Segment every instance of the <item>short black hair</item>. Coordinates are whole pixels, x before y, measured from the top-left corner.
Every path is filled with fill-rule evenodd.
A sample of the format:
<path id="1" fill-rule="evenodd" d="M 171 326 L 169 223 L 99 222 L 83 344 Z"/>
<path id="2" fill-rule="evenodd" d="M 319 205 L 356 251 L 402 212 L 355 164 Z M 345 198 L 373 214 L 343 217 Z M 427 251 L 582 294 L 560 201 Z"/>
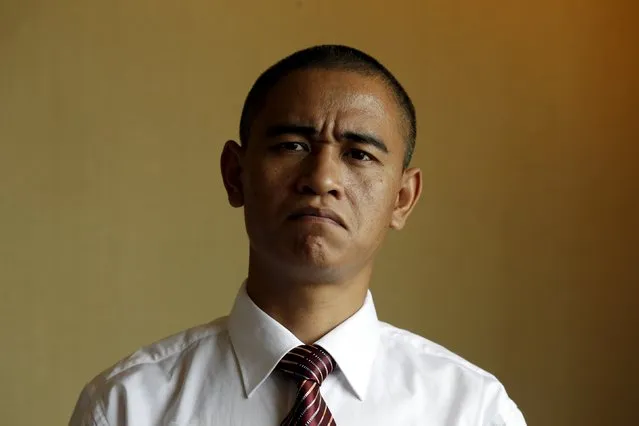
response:
<path id="1" fill-rule="evenodd" d="M 261 110 L 269 92 L 282 78 L 297 70 L 317 68 L 322 69 L 340 69 L 352 71 L 381 78 L 391 89 L 402 112 L 407 130 L 406 139 L 406 149 L 404 159 L 404 169 L 409 165 L 415 148 L 416 134 L 416 115 L 414 106 L 406 91 L 390 71 L 373 57 L 357 49 L 342 45 L 318 45 L 298 51 L 274 64 L 261 74 L 255 82 L 248 94 L 243 107 L 240 123 L 240 140 L 243 145 L 247 145 L 253 122 Z"/>

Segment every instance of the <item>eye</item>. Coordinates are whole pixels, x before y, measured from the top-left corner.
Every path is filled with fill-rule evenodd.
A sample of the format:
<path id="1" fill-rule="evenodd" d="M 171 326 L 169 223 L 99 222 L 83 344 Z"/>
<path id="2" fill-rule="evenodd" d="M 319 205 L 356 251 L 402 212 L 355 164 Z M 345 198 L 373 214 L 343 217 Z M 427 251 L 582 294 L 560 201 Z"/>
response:
<path id="1" fill-rule="evenodd" d="M 366 152 L 358 149 L 351 149 L 346 155 L 357 161 L 362 161 L 366 162 L 375 160 L 374 159 L 374 157 Z"/>
<path id="2" fill-rule="evenodd" d="M 295 152 L 308 151 L 310 150 L 307 144 L 299 142 L 283 142 L 285 143 L 281 143 L 276 146 L 277 149 L 283 151 L 291 151 Z"/>

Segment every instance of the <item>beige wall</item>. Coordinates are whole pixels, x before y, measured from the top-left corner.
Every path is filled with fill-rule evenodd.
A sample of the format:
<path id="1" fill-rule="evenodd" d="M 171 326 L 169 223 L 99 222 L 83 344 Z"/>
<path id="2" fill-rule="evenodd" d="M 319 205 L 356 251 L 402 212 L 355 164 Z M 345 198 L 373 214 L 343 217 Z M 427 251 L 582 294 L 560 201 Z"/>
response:
<path id="1" fill-rule="evenodd" d="M 636 2 L 588 1 L 388 1 L 291 0 L 242 2 L 227 0 L 154 1 L 0 1 L 0 424 L 16 426 L 65 424 L 83 382 L 142 344 L 226 313 L 246 270 L 246 244 L 240 212 L 227 207 L 218 171 L 218 156 L 225 138 L 235 137 L 241 104 L 249 86 L 261 70 L 292 50 L 325 41 L 356 45 L 381 58 L 403 81 L 416 102 L 419 119 L 417 164 L 425 170 L 425 194 L 406 231 L 392 235 L 381 257 L 373 286 L 381 318 L 431 337 L 498 375 L 533 425 L 629 425 L 636 421 L 637 385 L 637 301 L 639 228 L 638 117 Z"/>

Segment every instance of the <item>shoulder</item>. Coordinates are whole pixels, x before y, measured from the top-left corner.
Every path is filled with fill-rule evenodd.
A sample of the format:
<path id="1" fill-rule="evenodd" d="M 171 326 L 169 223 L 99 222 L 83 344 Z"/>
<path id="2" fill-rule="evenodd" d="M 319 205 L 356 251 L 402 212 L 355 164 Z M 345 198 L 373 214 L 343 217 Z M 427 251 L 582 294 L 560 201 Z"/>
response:
<path id="1" fill-rule="evenodd" d="M 227 329 L 227 317 L 222 317 L 211 322 L 193 327 L 172 335 L 141 348 L 104 371 L 95 379 L 99 380 L 108 381 L 133 369 L 145 366 L 151 366 L 161 364 L 166 368 L 170 368 L 171 364 L 177 361 L 187 353 L 196 349 L 201 343 L 212 343 L 222 334 L 226 333 Z"/>
<path id="2" fill-rule="evenodd" d="M 382 346 L 392 352 L 393 356 L 401 358 L 405 361 L 416 364 L 416 367 L 422 366 L 429 367 L 445 366 L 456 368 L 480 379 L 494 379 L 493 375 L 482 369 L 446 348 L 426 338 L 406 330 L 396 327 L 384 322 L 380 322 L 380 334 L 382 342 Z"/>
<path id="3" fill-rule="evenodd" d="M 459 401 L 459 406 L 465 405 L 474 407 L 475 416 L 481 425 L 500 426 L 525 426 L 525 421 L 518 407 L 510 398 L 501 382 L 493 375 L 444 347 L 412 332 L 398 328 L 386 323 L 380 322 L 380 331 L 381 345 L 384 361 L 384 369 L 392 376 L 410 377 L 410 386 L 420 386 L 436 389 L 433 399 L 447 393 L 451 400 Z"/>
<path id="4" fill-rule="evenodd" d="M 187 329 L 143 347 L 103 371 L 85 385 L 77 402 L 70 424 L 74 425 L 95 424 L 102 424 L 99 419 L 105 417 L 104 411 L 109 409 L 107 400 L 113 399 L 117 394 L 124 394 L 128 391 L 170 386 L 177 381 L 176 375 L 184 374 L 183 370 L 198 359 L 207 358 L 221 349 L 228 340 L 227 323 L 228 317 L 223 317 L 213 321 Z"/>

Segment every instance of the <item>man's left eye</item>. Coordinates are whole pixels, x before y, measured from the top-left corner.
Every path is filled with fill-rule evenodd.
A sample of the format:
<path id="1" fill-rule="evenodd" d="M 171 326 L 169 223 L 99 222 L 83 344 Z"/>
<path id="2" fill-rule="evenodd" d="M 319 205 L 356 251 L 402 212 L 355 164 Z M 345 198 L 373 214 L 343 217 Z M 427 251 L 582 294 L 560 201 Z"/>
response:
<path id="1" fill-rule="evenodd" d="M 355 160 L 362 161 L 371 161 L 373 160 L 372 156 L 364 151 L 355 149 L 352 149 L 346 154 Z"/>

